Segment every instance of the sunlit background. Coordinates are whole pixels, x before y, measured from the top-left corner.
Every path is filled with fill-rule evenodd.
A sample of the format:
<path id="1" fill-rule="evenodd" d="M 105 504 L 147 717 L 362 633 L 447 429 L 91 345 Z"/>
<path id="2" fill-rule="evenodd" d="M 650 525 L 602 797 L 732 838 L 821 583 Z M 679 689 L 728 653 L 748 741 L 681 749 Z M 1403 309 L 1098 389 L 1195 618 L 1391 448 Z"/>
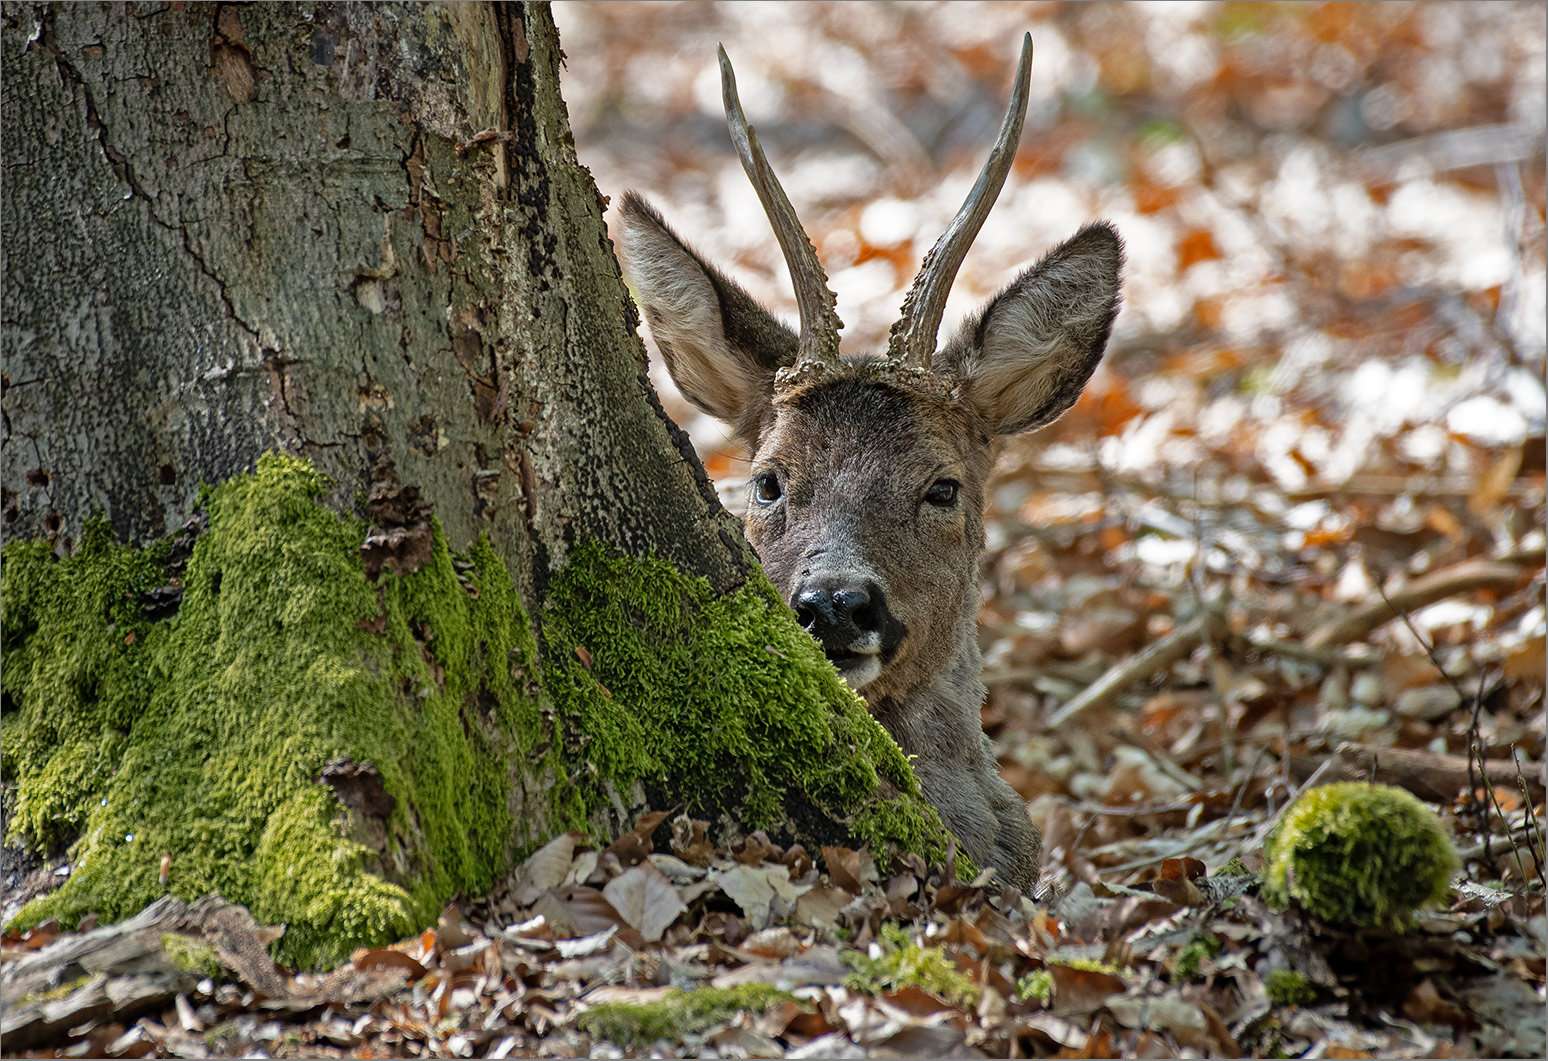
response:
<path id="1" fill-rule="evenodd" d="M 1447 719 L 1415 720 L 1398 709 L 1404 694 L 1438 681 L 1426 663 L 1395 671 L 1390 659 L 1423 660 L 1419 638 L 1434 642 L 1460 668 L 1510 668 L 1538 676 L 1518 715 L 1501 714 L 1490 737 L 1541 755 L 1542 591 L 1487 605 L 1466 597 L 1434 604 L 1375 636 L 1381 668 L 1335 670 L 1340 686 L 1192 661 L 1171 676 L 1185 692 L 1136 689 L 1138 747 L 1167 758 L 1167 770 L 1113 773 L 1113 747 L 1040 728 L 1049 711 L 1124 656 L 1165 633 L 1206 598 L 1226 608 L 1244 636 L 1293 640 L 1327 613 L 1371 598 L 1375 590 L 1470 557 L 1529 554 L 1542 548 L 1545 393 L 1545 6 L 1535 3 L 1086 3 L 565 3 L 554 5 L 568 59 L 563 82 L 581 159 L 614 203 L 630 188 L 650 197 L 681 234 L 788 321 L 797 319 L 780 251 L 724 131 L 715 47 L 723 42 L 736 68 L 744 105 L 830 275 L 850 352 L 880 346 L 923 255 L 954 215 L 983 160 L 1006 103 L 1022 32 L 1035 40 L 1030 109 L 1015 170 L 957 280 L 942 332 L 1090 218 L 1110 219 L 1128 242 L 1123 307 L 1107 357 L 1078 406 L 1055 426 L 1007 447 L 991 504 L 981 621 L 991 695 L 984 718 L 1000 741 L 1004 770 L 1025 796 L 1114 802 L 1164 794 L 1172 766 L 1203 784 L 1231 765 L 1188 695 L 1226 711 L 1249 746 L 1275 697 L 1273 726 L 1311 748 L 1340 738 L 1458 751 L 1464 735 Z M 741 498 L 745 456 L 717 425 L 682 402 L 657 364 L 652 377 L 734 508 Z"/>

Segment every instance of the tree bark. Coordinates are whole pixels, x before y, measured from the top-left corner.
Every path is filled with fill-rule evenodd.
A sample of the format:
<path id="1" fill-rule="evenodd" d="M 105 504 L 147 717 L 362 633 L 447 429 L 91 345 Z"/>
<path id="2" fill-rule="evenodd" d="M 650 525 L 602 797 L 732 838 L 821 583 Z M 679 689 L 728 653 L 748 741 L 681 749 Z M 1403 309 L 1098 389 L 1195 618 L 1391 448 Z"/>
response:
<path id="1" fill-rule="evenodd" d="M 681 432 L 660 409 L 590 174 L 577 162 L 557 79 L 562 53 L 544 4 L 243 4 L 5 4 L 3 32 L 4 463 L 6 712 L 23 739 L 6 741 L 11 833 L 41 848 L 73 842 L 78 879 L 26 915 L 126 914 L 157 892 L 159 855 L 202 872 L 158 886 L 188 896 L 214 885 L 267 921 L 291 921 L 292 956 L 323 963 L 341 952 L 343 934 L 382 935 L 433 914 L 451 891 L 485 886 L 531 845 L 578 822 L 600 833 L 629 823 L 643 805 L 680 805 L 728 830 L 762 825 L 809 846 L 848 837 L 939 852 L 945 837 L 901 757 L 787 616 Z M 317 895 L 219 865 L 327 841 L 280 782 L 327 792 L 326 815 L 342 815 L 362 885 L 322 915 L 299 908 Z M 146 808 L 172 791 L 169 759 L 197 792 L 230 792 L 217 828 L 154 823 Z M 212 749 L 246 748 L 269 780 L 236 782 L 211 774 Z M 345 916 L 386 896 L 400 905 L 390 917 Z M 502 784 L 457 785 L 499 758 Z M 129 881 L 120 897 L 105 884 L 108 864 Z M 460 819 L 496 807 L 498 823 Z"/>

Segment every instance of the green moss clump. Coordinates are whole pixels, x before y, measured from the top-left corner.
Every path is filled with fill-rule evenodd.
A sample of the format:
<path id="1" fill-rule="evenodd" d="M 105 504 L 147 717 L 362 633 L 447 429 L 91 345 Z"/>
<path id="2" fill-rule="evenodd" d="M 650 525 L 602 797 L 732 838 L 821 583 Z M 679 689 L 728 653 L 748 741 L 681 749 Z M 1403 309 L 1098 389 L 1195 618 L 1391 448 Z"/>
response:
<path id="1" fill-rule="evenodd" d="M 1263 896 L 1274 905 L 1294 904 L 1324 922 L 1401 930 L 1411 926 L 1418 908 L 1444 900 L 1459 863 L 1448 832 L 1435 813 L 1408 792 L 1394 787 L 1342 782 L 1310 789 L 1288 810 L 1267 841 Z"/>
<path id="2" fill-rule="evenodd" d="M 1052 996 L 1053 984 L 1052 974 L 1045 969 L 1033 970 L 1017 982 L 1016 999 L 1021 1003 L 1033 998 L 1045 1006 L 1049 1005 Z"/>
<path id="3" fill-rule="evenodd" d="M 841 951 L 841 960 L 855 972 L 847 981 L 851 987 L 872 993 L 906 987 L 917 987 L 950 1004 L 961 1006 L 976 1006 L 982 989 L 964 974 L 941 947 L 925 947 L 909 938 L 902 928 L 893 924 L 883 924 L 878 941 L 881 954 L 874 958 L 858 950 Z"/>
<path id="4" fill-rule="evenodd" d="M 727 989 L 701 988 L 688 991 L 673 989 L 658 1001 L 647 1003 L 607 1003 L 594 1007 L 579 1018 L 579 1027 L 594 1039 L 614 1042 L 623 1047 L 643 1048 L 661 1039 L 680 1040 L 683 1036 L 706 1031 L 742 1012 L 762 1013 L 776 1003 L 794 999 L 789 993 L 765 984 L 753 983 Z"/>
<path id="5" fill-rule="evenodd" d="M 221 976 L 223 965 L 215 948 L 206 941 L 174 933 L 162 934 L 161 943 L 163 953 L 180 968 L 190 972 L 194 972 L 213 979 Z"/>
<path id="6" fill-rule="evenodd" d="M 367 527 L 317 504 L 327 481 L 302 460 L 272 454 L 204 496 L 208 525 L 186 562 L 176 615 L 153 621 L 142 603 L 148 591 L 171 582 L 169 543 L 138 550 L 114 542 L 104 522 L 94 522 L 74 555 L 60 560 L 45 542 L 13 543 L 4 549 L 3 681 L 18 710 L 7 716 L 2 768 L 18 794 L 11 835 L 46 850 L 73 839 L 71 877 L 59 890 L 26 906 L 13 923 L 18 929 L 54 917 L 68 926 L 93 909 L 112 920 L 129 915 L 169 890 L 190 901 L 213 891 L 248 906 L 259 921 L 289 923 L 275 956 L 301 968 L 330 965 L 356 945 L 388 942 L 431 920 L 453 892 L 484 893 L 528 838 L 510 819 L 511 750 L 534 744 L 539 715 L 515 676 L 536 671 L 534 644 L 510 576 L 486 542 L 471 550 L 465 588 L 437 528 L 431 562 L 414 574 L 368 582 L 358 555 Z M 373 764 L 396 805 L 385 824 L 385 850 L 374 850 L 347 834 L 334 793 L 316 781 L 326 761 L 339 756 Z M 170 885 L 159 884 L 161 855 L 172 855 Z"/>
<path id="7" fill-rule="evenodd" d="M 598 544 L 578 545 L 552 589 L 543 617 L 545 688 L 581 741 L 594 772 L 555 797 L 569 802 L 570 827 L 580 827 L 608 802 L 608 785 L 621 792 L 635 781 L 711 821 L 728 814 L 746 828 L 776 831 L 798 807 L 785 805 L 788 796 L 818 805 L 848 827 L 831 842 L 866 842 L 878 850 L 901 848 L 942 860 L 948 834 L 921 795 L 916 778 L 900 749 L 838 676 L 815 641 L 795 624 L 785 603 L 760 572 L 737 592 L 724 595 L 662 561 L 634 559 Z"/>
<path id="8" fill-rule="evenodd" d="M 1276 969 L 1271 972 L 1265 986 L 1267 994 L 1271 1002 L 1277 1005 L 1286 1005 L 1302 1006 L 1314 1004 L 1317 997 L 1316 989 L 1301 972 L 1285 969 Z"/>
<path id="9" fill-rule="evenodd" d="M 1198 975 L 1199 967 L 1204 959 L 1213 957 L 1221 951 L 1223 944 L 1218 938 L 1202 933 L 1197 935 L 1176 955 L 1170 975 L 1170 979 L 1173 984 L 1185 983 Z"/>

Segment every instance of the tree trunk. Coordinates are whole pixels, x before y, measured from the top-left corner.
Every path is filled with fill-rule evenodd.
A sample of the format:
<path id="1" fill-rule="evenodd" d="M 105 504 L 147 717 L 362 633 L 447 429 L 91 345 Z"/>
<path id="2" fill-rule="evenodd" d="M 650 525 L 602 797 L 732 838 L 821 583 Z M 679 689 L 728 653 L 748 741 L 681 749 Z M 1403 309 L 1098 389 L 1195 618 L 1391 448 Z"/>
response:
<path id="1" fill-rule="evenodd" d="M 609 833 L 646 807 L 681 807 L 728 833 L 757 828 L 808 844 L 865 841 L 939 853 L 945 837 L 900 754 L 793 622 L 714 494 L 689 443 L 657 404 L 592 179 L 577 162 L 557 79 L 561 53 L 546 5 L 257 5 L 132 4 L 4 6 L 4 432 L 6 802 L 11 836 L 41 850 L 73 844 L 71 881 L 20 917 L 125 916 L 167 890 L 191 898 L 216 888 L 266 921 L 289 921 L 283 956 L 314 964 L 426 921 L 454 891 L 485 891 L 526 849 L 566 828 Z"/>

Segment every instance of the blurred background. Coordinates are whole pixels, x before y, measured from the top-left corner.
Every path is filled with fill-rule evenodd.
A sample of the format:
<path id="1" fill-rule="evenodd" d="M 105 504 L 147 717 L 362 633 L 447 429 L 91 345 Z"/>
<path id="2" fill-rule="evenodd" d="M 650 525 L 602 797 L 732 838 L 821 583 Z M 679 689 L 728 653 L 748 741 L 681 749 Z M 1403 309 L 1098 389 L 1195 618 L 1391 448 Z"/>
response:
<path id="1" fill-rule="evenodd" d="M 1545 6 L 1540 3 L 560 3 L 554 7 L 567 57 L 564 82 L 580 158 L 615 204 L 628 188 L 647 195 L 680 233 L 779 315 L 797 319 L 783 259 L 724 130 L 715 47 L 723 42 L 736 68 L 744 106 L 828 270 L 852 353 L 880 346 L 921 259 L 960 206 L 1003 116 L 1022 32 L 1034 37 L 1030 109 L 1013 173 L 957 279 L 942 332 L 1089 219 L 1108 218 L 1128 242 L 1123 305 L 1107 357 L 1077 407 L 1054 426 L 1007 446 L 991 504 L 981 619 L 991 697 L 984 714 L 1006 771 L 1050 833 L 1053 873 L 1085 876 L 1162 857 L 1176 814 L 1111 816 L 1103 807 L 1187 803 L 1213 808 L 1189 820 L 1227 845 L 1293 783 L 1293 761 L 1344 741 L 1462 755 L 1476 742 L 1491 756 L 1542 756 L 1545 271 Z M 1317 652 L 1303 650 L 1308 632 L 1427 575 L 1502 556 L 1537 572 L 1511 590 L 1463 592 Z M 1206 606 L 1227 615 L 1231 635 L 1140 681 L 1078 727 L 1048 727 L 1059 704 Z M 745 456 L 714 423 L 680 401 L 658 363 L 652 373 L 669 411 L 691 434 L 730 507 L 740 507 Z M 1452 683 L 1489 696 L 1475 719 Z"/>

